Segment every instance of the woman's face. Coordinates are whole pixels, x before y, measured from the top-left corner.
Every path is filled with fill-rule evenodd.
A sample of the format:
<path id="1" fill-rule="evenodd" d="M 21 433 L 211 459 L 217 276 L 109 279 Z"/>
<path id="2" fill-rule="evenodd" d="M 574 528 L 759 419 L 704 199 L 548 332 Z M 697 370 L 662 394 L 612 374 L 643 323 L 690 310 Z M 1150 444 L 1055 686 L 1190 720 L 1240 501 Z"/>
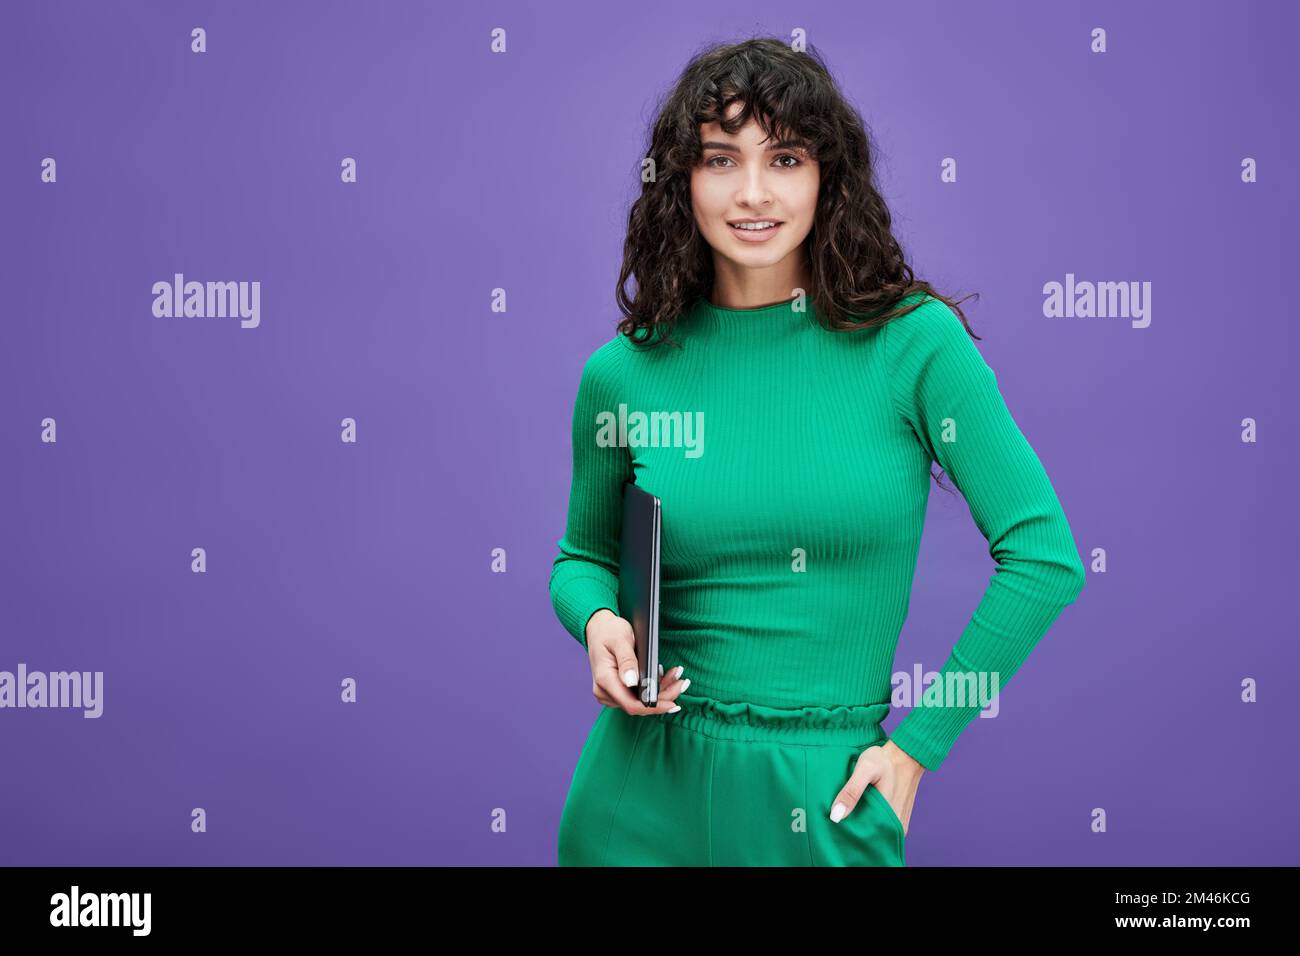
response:
<path id="1" fill-rule="evenodd" d="M 761 269 L 775 266 L 800 249 L 814 222 L 820 179 L 819 165 L 799 147 L 774 140 L 765 141 L 761 127 L 752 119 L 735 135 L 727 134 L 717 122 L 701 125 L 702 158 L 691 174 L 692 206 L 698 229 L 717 255 L 739 269 Z M 772 227 L 756 229 L 738 224 L 753 220 L 779 223 Z"/>

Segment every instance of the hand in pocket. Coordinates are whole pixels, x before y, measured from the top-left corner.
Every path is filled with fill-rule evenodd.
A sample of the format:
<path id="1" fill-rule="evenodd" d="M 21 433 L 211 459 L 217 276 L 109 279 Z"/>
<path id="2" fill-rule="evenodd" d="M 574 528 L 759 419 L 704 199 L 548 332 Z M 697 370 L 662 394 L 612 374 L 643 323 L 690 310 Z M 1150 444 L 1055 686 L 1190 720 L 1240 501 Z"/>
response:
<path id="1" fill-rule="evenodd" d="M 889 814 L 903 835 L 907 834 L 907 822 L 915 792 L 915 780 L 909 785 L 902 774 L 898 773 L 884 746 L 872 746 L 857 756 L 850 776 L 833 801 L 830 819 L 837 823 L 854 810 L 864 795 L 873 800 L 867 790 L 876 789 L 875 798 L 881 801 L 883 810 Z M 896 808 L 902 804 L 907 809 L 902 813 Z"/>

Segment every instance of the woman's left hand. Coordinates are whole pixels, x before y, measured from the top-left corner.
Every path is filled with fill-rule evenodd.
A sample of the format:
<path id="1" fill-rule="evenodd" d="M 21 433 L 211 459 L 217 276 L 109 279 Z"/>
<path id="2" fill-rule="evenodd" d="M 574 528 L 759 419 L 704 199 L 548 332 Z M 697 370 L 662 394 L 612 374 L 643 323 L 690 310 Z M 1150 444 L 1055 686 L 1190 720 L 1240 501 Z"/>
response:
<path id="1" fill-rule="evenodd" d="M 838 822 L 854 809 L 868 786 L 876 786 L 892 808 L 901 823 L 906 837 L 915 795 L 920 778 L 925 771 L 922 765 L 891 741 L 881 746 L 873 746 L 862 752 L 848 781 L 835 798 L 832 805 L 831 821 Z"/>

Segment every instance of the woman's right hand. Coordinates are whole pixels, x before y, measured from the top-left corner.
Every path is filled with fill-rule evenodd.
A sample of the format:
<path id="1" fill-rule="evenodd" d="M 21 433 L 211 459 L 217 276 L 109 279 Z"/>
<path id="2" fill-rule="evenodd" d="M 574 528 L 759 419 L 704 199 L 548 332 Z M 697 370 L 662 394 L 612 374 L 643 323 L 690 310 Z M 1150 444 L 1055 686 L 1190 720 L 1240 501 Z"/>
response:
<path id="1" fill-rule="evenodd" d="M 679 709 L 675 698 L 690 685 L 690 679 L 682 680 L 683 666 L 675 667 L 666 674 L 660 664 L 660 685 L 656 707 L 648 707 L 641 702 L 638 689 L 639 673 L 635 650 L 635 639 L 631 623 L 604 607 L 594 613 L 587 622 L 585 634 L 592 674 L 592 691 L 597 701 L 606 706 L 617 706 L 628 714 L 639 716 L 674 712 Z M 625 678 L 630 675 L 630 684 Z"/>

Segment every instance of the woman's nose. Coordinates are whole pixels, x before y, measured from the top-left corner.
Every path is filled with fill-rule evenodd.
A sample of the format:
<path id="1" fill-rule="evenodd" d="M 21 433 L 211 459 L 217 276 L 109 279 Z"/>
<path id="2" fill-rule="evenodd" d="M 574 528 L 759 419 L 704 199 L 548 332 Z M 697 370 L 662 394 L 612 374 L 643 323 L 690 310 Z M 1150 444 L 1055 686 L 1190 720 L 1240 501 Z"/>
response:
<path id="1" fill-rule="evenodd" d="M 745 205 L 757 208 L 770 202 L 771 192 L 763 170 L 751 170 L 747 172 L 737 198 Z"/>

